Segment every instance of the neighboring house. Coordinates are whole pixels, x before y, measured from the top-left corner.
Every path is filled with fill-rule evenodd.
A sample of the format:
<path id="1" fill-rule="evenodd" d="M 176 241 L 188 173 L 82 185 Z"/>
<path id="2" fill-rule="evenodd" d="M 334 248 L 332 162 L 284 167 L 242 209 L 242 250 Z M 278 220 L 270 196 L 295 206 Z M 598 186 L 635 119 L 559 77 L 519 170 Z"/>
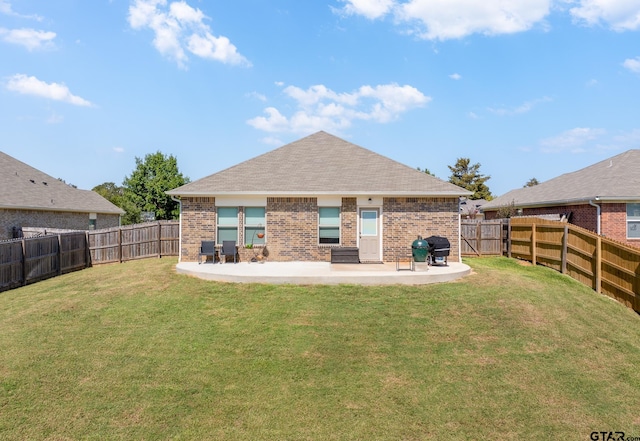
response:
<path id="1" fill-rule="evenodd" d="M 118 226 L 120 222 L 120 216 L 124 213 L 121 209 L 93 191 L 76 189 L 0 151 L 0 240 L 17 237 L 22 229 L 26 227 L 85 230 Z"/>
<path id="2" fill-rule="evenodd" d="M 330 261 L 332 247 L 358 247 L 360 261 L 395 261 L 397 256 L 411 254 L 411 245 L 418 235 L 425 237 L 436 235 L 447 237 L 451 244 L 450 261 L 459 261 L 459 197 L 471 195 L 468 191 L 324 132 L 319 132 L 217 173 L 167 192 L 181 200 L 181 261 L 196 261 L 201 240 L 215 240 L 218 245 L 224 240 L 234 240 L 239 244 L 240 258 L 245 261 L 265 245 L 271 261 Z M 246 244 L 254 244 L 254 249 L 245 249 Z"/>
<path id="3" fill-rule="evenodd" d="M 536 215 L 554 216 L 559 219 L 563 218 L 576 225 L 632 246 L 640 247 L 640 149 L 630 150 L 575 172 L 565 174 L 534 186 L 513 190 L 489 202 L 482 207 L 486 218 L 491 219 L 499 217 L 506 208 L 513 207 L 516 211 L 516 215 Z"/>
<path id="4" fill-rule="evenodd" d="M 484 199 L 480 199 L 474 200 L 466 198 L 461 198 L 460 203 L 460 212 L 463 219 L 470 219 L 479 220 L 483 219 L 483 215 L 482 210 L 483 205 L 488 202 Z"/>

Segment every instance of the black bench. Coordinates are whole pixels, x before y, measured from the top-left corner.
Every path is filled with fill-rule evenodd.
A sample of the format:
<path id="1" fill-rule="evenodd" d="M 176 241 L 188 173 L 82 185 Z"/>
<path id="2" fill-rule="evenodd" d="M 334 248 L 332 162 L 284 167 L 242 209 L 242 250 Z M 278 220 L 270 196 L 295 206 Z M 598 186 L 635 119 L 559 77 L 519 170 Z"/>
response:
<path id="1" fill-rule="evenodd" d="M 359 249 L 356 247 L 336 247 L 331 249 L 331 263 L 353 263 L 357 264 L 360 263 L 359 258 Z"/>

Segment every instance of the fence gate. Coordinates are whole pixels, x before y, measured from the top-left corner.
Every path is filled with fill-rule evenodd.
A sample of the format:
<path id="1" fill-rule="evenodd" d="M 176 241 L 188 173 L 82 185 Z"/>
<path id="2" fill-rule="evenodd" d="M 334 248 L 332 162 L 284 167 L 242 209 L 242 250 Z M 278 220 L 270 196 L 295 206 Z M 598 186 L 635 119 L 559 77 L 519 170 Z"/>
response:
<path id="1" fill-rule="evenodd" d="M 477 256 L 502 255 L 505 241 L 505 223 L 501 220 L 482 221 L 466 220 L 461 221 L 461 254 L 464 256 Z"/>

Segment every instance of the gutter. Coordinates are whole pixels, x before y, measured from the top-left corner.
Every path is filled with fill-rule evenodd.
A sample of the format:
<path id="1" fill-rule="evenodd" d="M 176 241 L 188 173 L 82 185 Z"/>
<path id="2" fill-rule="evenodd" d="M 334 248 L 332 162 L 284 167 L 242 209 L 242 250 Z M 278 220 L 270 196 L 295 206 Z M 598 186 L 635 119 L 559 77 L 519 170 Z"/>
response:
<path id="1" fill-rule="evenodd" d="M 171 199 L 179 204 L 179 242 L 178 259 L 179 264 L 181 262 L 182 252 L 181 253 L 182 247 L 182 206 L 181 199 L 177 198 L 172 195 L 170 195 Z"/>
<path id="2" fill-rule="evenodd" d="M 534 202 L 519 202 L 513 201 L 517 209 L 518 208 L 535 208 L 539 207 L 573 205 L 581 203 L 588 203 L 592 200 L 596 200 L 601 203 L 606 202 L 619 202 L 636 203 L 640 198 L 640 196 L 596 196 L 595 198 L 589 197 L 585 197 L 569 199 Z M 512 202 L 494 206 L 489 202 L 481 207 L 491 211 L 497 210 L 501 208 L 509 206 Z"/>
<path id="3" fill-rule="evenodd" d="M 469 196 L 473 194 L 472 192 L 466 192 L 463 190 L 459 192 L 428 192 L 406 191 L 388 192 L 374 191 L 370 192 L 362 191 L 276 191 L 272 192 L 254 191 L 227 191 L 205 192 L 185 192 L 175 193 L 167 192 L 169 196 L 198 197 L 231 196 L 242 196 L 287 197 L 306 197 L 329 196 L 341 196 L 345 197 L 368 196 L 391 197 L 452 197 Z"/>
<path id="4" fill-rule="evenodd" d="M 596 233 L 601 236 L 601 206 L 593 202 L 593 200 L 588 200 L 589 204 L 597 209 L 597 226 Z M 595 200 L 599 202 L 599 197 L 596 197 Z"/>

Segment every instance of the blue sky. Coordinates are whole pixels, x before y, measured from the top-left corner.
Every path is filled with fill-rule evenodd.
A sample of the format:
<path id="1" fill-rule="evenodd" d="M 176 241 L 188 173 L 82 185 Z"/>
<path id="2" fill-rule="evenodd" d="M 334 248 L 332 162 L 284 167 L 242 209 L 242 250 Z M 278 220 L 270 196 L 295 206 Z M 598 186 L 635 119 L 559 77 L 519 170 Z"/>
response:
<path id="1" fill-rule="evenodd" d="M 0 150 L 53 176 L 87 189 L 104 182 L 120 183 L 135 167 L 135 158 L 159 151 L 177 156 L 179 169 L 193 181 L 322 129 L 412 167 L 426 168 L 446 181 L 457 158 L 464 157 L 481 164 L 481 172 L 492 177 L 487 183 L 494 196 L 524 185 L 531 177 L 543 181 L 581 168 L 640 145 L 640 0 L 328 0 L 324 1 L 264 0 L 205 1 L 201 0 L 0 0 Z"/>

